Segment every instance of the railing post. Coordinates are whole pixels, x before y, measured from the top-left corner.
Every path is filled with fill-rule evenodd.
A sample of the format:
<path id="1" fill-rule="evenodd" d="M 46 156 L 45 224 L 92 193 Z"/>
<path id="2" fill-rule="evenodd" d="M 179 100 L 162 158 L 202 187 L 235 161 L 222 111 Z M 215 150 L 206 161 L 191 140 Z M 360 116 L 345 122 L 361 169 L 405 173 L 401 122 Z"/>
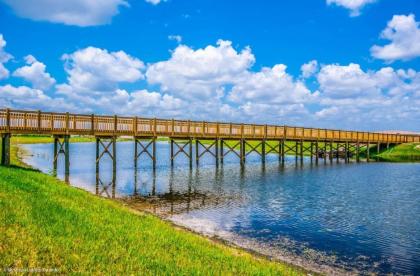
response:
<path id="1" fill-rule="evenodd" d="M 114 136 L 118 135 L 117 134 L 118 126 L 117 127 L 118 119 L 117 115 L 114 115 Z"/>
<path id="2" fill-rule="evenodd" d="M 50 116 L 50 121 L 51 127 L 50 128 L 52 132 L 54 129 L 54 114 L 52 113 L 50 114 L 51 118 Z"/>
<path id="3" fill-rule="evenodd" d="M 136 115 L 133 120 L 133 136 L 136 136 L 137 134 L 137 132 L 138 118 Z"/>
<path id="4" fill-rule="evenodd" d="M 171 129 L 172 137 L 174 135 L 174 131 L 175 123 L 173 118 L 172 120 L 171 125 Z"/>
<path id="5" fill-rule="evenodd" d="M 267 125 L 264 125 L 264 139 L 267 139 Z"/>
<path id="6" fill-rule="evenodd" d="M 216 125 L 216 137 L 219 137 L 220 130 L 219 127 L 219 122 L 217 122 Z"/>
<path id="7" fill-rule="evenodd" d="M 69 133 L 69 112 L 66 112 L 65 127 L 66 131 L 66 135 L 70 134 Z"/>
<path id="8" fill-rule="evenodd" d="M 95 121 L 94 114 L 91 114 L 91 134 L 94 135 L 95 133 L 95 123 L 94 123 Z"/>
<path id="9" fill-rule="evenodd" d="M 158 119 L 154 118 L 153 125 L 153 136 L 156 137 L 157 131 L 157 120 Z"/>
<path id="10" fill-rule="evenodd" d="M 8 107 L 6 110 L 6 129 L 9 134 L 10 132 L 10 127 L 11 129 L 10 122 L 10 110 Z"/>
<path id="11" fill-rule="evenodd" d="M 37 118 L 37 122 L 38 132 L 41 132 L 41 112 L 42 111 L 38 110 Z"/>

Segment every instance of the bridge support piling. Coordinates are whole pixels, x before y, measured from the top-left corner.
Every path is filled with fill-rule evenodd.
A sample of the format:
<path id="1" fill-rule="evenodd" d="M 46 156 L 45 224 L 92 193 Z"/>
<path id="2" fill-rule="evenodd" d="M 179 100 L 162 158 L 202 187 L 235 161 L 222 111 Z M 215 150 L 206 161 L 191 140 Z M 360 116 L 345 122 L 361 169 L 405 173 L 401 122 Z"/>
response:
<path id="1" fill-rule="evenodd" d="M 204 142 L 203 144 L 199 139 L 196 139 L 196 164 L 199 165 L 199 160 L 204 154 L 208 153 L 212 155 L 215 158 L 216 166 L 219 164 L 219 141 L 218 139 L 214 140 L 214 142 L 207 146 Z M 200 148 L 203 148 L 203 151 L 200 152 Z M 213 153 L 212 148 L 214 148 L 214 152 Z"/>
<path id="2" fill-rule="evenodd" d="M 370 162 L 370 144 L 368 141 L 367 145 L 366 154 L 367 158 L 367 162 Z"/>
<path id="3" fill-rule="evenodd" d="M 63 136 L 54 136 L 54 142 L 53 173 L 55 176 L 57 172 L 58 162 L 58 161 L 60 154 L 64 154 L 65 164 L 65 182 L 69 182 L 69 173 L 70 175 L 69 169 L 70 165 L 69 156 L 69 135 L 65 135 Z"/>
<path id="4" fill-rule="evenodd" d="M 283 165 L 285 162 L 285 139 L 282 139 L 280 143 L 280 158 Z"/>
<path id="5" fill-rule="evenodd" d="M 336 144 L 336 162 L 339 163 L 339 154 L 340 144 L 338 141 Z"/>
<path id="6" fill-rule="evenodd" d="M 215 142 L 215 158 L 216 166 L 220 165 L 219 164 L 219 139 L 216 139 Z"/>
<path id="7" fill-rule="evenodd" d="M 333 143 L 331 140 L 329 145 L 330 147 L 329 155 L 330 163 L 334 162 L 333 161 Z"/>
<path id="8" fill-rule="evenodd" d="M 193 161 L 193 150 L 192 145 L 193 141 L 190 137 L 188 144 L 189 144 L 189 155 L 188 153 L 189 161 L 189 166 L 192 167 Z"/>
<path id="9" fill-rule="evenodd" d="M 356 162 L 360 162 L 360 146 L 359 141 L 357 141 L 356 146 Z"/>
<path id="10" fill-rule="evenodd" d="M 240 162 L 242 166 L 245 165 L 246 159 L 246 148 L 245 150 L 246 145 L 246 141 L 243 139 L 241 139 L 240 142 Z"/>
<path id="11" fill-rule="evenodd" d="M 224 141 L 222 138 L 220 141 L 220 163 L 223 164 L 224 160 Z"/>
<path id="12" fill-rule="evenodd" d="M 99 175 L 99 170 L 100 162 L 105 155 L 106 155 L 110 158 L 112 162 L 112 166 L 113 178 L 115 178 L 116 172 L 116 136 L 111 136 L 113 137 L 96 137 L 96 170 Z"/>
<path id="13" fill-rule="evenodd" d="M 261 144 L 261 159 L 263 164 L 265 164 L 266 160 L 266 140 L 263 140 Z"/>
<path id="14" fill-rule="evenodd" d="M 173 138 L 170 138 L 170 148 L 171 154 L 170 152 L 171 166 L 175 165 L 174 164 L 174 161 L 177 155 L 181 153 L 183 153 L 189 160 L 189 164 L 191 168 L 192 166 L 193 158 L 192 147 L 193 141 L 191 138 L 186 140 L 188 141 L 182 144 L 181 143 L 177 143 Z M 174 146 L 178 147 L 177 148 L 176 153 L 174 150 Z M 188 147 L 188 152 L 186 151 L 186 147 Z"/>
<path id="15" fill-rule="evenodd" d="M 279 140 L 278 143 L 278 159 L 279 163 L 281 162 L 282 158 L 281 153 L 282 149 L 281 140 Z"/>
<path id="16" fill-rule="evenodd" d="M 303 140 L 301 140 L 300 143 L 300 162 L 302 165 L 304 160 L 303 157 L 303 153 L 304 149 L 303 144 Z"/>
<path id="17" fill-rule="evenodd" d="M 134 157 L 134 162 L 135 168 L 137 168 L 139 159 L 143 154 L 147 156 L 151 159 L 152 163 L 152 167 L 154 171 L 156 168 L 156 137 L 134 137 L 135 150 Z"/>
<path id="18" fill-rule="evenodd" d="M 170 156 L 171 166 L 175 165 L 174 164 L 174 143 L 173 139 L 170 139 Z"/>
<path id="19" fill-rule="evenodd" d="M 5 166 L 9 166 L 10 164 L 10 144 L 11 134 L 9 133 L 5 133 L 1 135 L 2 140 L 1 157 L 1 165 Z"/>
<path id="20" fill-rule="evenodd" d="M 317 140 L 315 143 L 315 162 L 318 166 L 319 158 L 319 144 Z"/>
<path id="21" fill-rule="evenodd" d="M 311 144 L 309 149 L 311 152 L 310 151 L 311 159 L 311 164 L 313 162 L 314 156 L 314 142 L 311 141 Z"/>
<path id="22" fill-rule="evenodd" d="M 350 162 L 350 155 L 349 150 L 350 150 L 349 146 L 349 142 L 347 140 L 345 143 L 345 162 L 348 163 Z"/>
<path id="23" fill-rule="evenodd" d="M 324 164 L 328 163 L 327 162 L 327 141 L 324 141 L 323 148 L 323 154 Z"/>

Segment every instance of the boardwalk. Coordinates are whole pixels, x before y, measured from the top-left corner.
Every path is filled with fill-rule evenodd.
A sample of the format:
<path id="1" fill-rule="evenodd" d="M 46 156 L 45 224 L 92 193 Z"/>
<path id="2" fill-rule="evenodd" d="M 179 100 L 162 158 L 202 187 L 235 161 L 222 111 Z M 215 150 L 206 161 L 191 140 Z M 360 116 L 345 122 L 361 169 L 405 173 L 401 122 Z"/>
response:
<path id="1" fill-rule="evenodd" d="M 171 147 L 171 164 L 178 154 L 185 154 L 192 164 L 193 156 L 192 144 L 194 140 L 196 145 L 195 156 L 197 164 L 202 155 L 207 153 L 213 155 L 216 159 L 216 163 L 223 162 L 223 157 L 227 154 L 237 154 L 241 164 L 245 164 L 245 156 L 251 152 L 256 152 L 261 155 L 263 163 L 267 153 L 278 153 L 279 159 L 284 161 L 284 155 L 290 153 L 302 158 L 305 152 L 314 157 L 317 163 L 320 151 L 331 159 L 334 153 L 338 159 L 340 149 L 345 152 L 345 161 L 350 153 L 354 152 L 358 161 L 361 147 L 370 148 L 372 144 L 377 146 L 413 142 L 420 142 L 420 135 L 395 134 L 299 127 L 280 125 L 244 124 L 236 123 L 177 120 L 120 116 L 90 115 L 2 109 L 0 113 L 0 132 L 2 136 L 2 164 L 9 165 L 10 136 L 16 134 L 36 134 L 51 135 L 55 137 L 55 167 L 58 154 L 63 153 L 66 157 L 66 169 L 69 165 L 69 135 L 88 135 L 96 137 L 97 151 L 97 165 L 104 155 L 109 155 L 116 167 L 116 138 L 120 136 L 132 136 L 135 142 L 135 163 L 142 154 L 149 155 L 154 165 L 156 161 L 155 150 L 157 137 L 166 137 L 170 139 Z M 249 143 L 249 141 L 258 141 L 257 145 Z M 293 141 L 293 146 L 286 142 Z M 319 147 L 322 142 L 323 148 Z M 206 143 L 201 142 L 206 139 Z"/>

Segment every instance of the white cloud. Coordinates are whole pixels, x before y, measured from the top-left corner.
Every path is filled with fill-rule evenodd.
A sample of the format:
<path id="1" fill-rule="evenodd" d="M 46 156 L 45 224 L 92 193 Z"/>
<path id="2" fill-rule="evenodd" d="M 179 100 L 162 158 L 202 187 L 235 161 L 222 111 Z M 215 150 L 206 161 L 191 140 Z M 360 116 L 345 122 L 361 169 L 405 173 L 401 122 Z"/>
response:
<path id="1" fill-rule="evenodd" d="M 389 61 L 402 60 L 408 60 L 420 56 L 420 22 L 416 22 L 414 14 L 407 15 L 394 15 L 391 21 L 389 21 L 386 28 L 381 32 L 381 38 L 392 41 L 388 44 L 383 46 L 374 45 L 370 50 L 373 57 Z"/>
<path id="2" fill-rule="evenodd" d="M 375 2 L 377 0 L 326 0 L 327 4 L 330 5 L 334 4 L 338 6 L 341 6 L 350 10 L 350 16 L 355 17 L 355 16 L 359 16 L 360 14 L 361 9 L 368 4 Z"/>
<path id="3" fill-rule="evenodd" d="M 286 66 L 281 63 L 270 68 L 263 68 L 261 71 L 256 73 L 250 72 L 233 86 L 231 93 L 229 95 L 229 99 L 237 103 L 255 102 L 259 103 L 280 104 L 287 104 L 309 102 L 313 96 L 310 91 L 303 82 L 294 80 L 292 76 L 286 73 Z"/>
<path id="4" fill-rule="evenodd" d="M 317 79 L 321 90 L 326 94 L 336 98 L 342 98 L 358 96 L 377 91 L 376 86 L 376 81 L 368 74 L 363 71 L 360 67 L 360 65 L 351 63 L 347 66 L 341 66 L 336 64 L 323 66 L 317 76 Z"/>
<path id="5" fill-rule="evenodd" d="M 62 84 L 58 86 L 59 91 L 64 92 L 87 93 L 92 94 L 110 91 L 114 91 L 118 88 L 118 84 L 123 82 L 132 83 L 144 78 L 142 71 L 145 67 L 142 61 L 129 55 L 122 51 L 114 52 L 109 52 L 106 50 L 93 47 L 87 47 L 87 48 L 79 50 L 71 54 L 62 55 L 65 62 L 65 69 L 68 74 L 68 84 Z"/>
<path id="6" fill-rule="evenodd" d="M 420 114 L 420 73 L 411 69 L 405 70 L 400 69 L 396 70 L 390 67 L 385 67 L 375 71 L 363 71 L 359 65 L 353 63 L 346 66 L 341 66 L 336 64 L 323 66 L 317 76 L 320 91 L 319 102 L 321 109 L 315 112 L 315 116 L 323 121 L 323 123 L 335 123 L 339 122 L 343 127 L 352 128 L 360 128 L 366 125 L 371 128 L 393 128 L 400 129 L 405 127 L 413 129 L 417 125 L 416 121 Z"/>
<path id="7" fill-rule="evenodd" d="M 48 89 L 56 82 L 46 70 L 46 65 L 36 60 L 32 55 L 25 56 L 25 60 L 28 65 L 21 67 L 14 71 L 13 76 L 20 77 L 31 83 L 34 88 L 43 90 Z"/>
<path id="8" fill-rule="evenodd" d="M 360 129 L 397 129 L 418 130 L 418 119 L 420 115 L 420 73 L 412 69 L 395 69 L 389 66 L 376 70 L 363 70 L 359 64 L 352 63 L 344 66 L 337 64 L 324 65 L 319 69 L 316 62 L 312 61 L 302 68 L 302 75 L 296 77 L 287 73 L 285 64 L 277 64 L 270 68 L 264 67 L 259 71 L 250 70 L 256 59 L 248 47 L 239 51 L 234 49 L 229 41 L 219 41 L 217 45 L 195 50 L 183 45 L 176 47 L 169 59 L 149 65 L 146 71 L 148 83 L 140 82 L 144 78 L 143 71 L 145 67 L 142 61 L 123 52 L 109 52 L 108 50 L 90 47 L 62 56 L 68 76 L 67 82 L 56 86 L 56 90 L 46 94 L 44 90 L 24 86 L 15 87 L 9 84 L 0 86 L 0 105 L 16 108 L 55 110 L 66 110 L 74 112 L 130 115 L 198 120 L 232 121 L 250 123 L 301 125 L 318 127 Z M 37 61 L 31 56 L 26 58 L 31 72 L 36 71 L 40 74 L 26 74 L 24 76 L 43 75 L 45 68 L 41 66 L 37 71 L 32 68 Z M 319 85 L 311 91 L 305 84 L 305 76 L 315 76 Z M 33 83 L 39 88 L 44 85 Z M 159 86 L 152 90 L 151 85 Z M 311 87 L 317 85 L 311 81 Z M 132 83 L 123 87 L 125 83 Z"/>
<path id="9" fill-rule="evenodd" d="M 1 33 L 0 35 L 0 80 L 3 79 L 7 78 L 9 75 L 9 71 L 5 67 L 3 64 L 9 61 L 12 57 L 11 55 L 4 51 L 4 49 L 7 43 L 6 42 Z"/>
<path id="10" fill-rule="evenodd" d="M 156 110 L 159 110 L 159 116 L 170 117 L 177 116 L 181 116 L 186 113 L 182 112 L 187 108 L 186 103 L 179 99 L 167 94 L 163 94 L 156 92 L 150 92 L 146 90 L 133 91 L 135 92 L 130 93 L 130 99 L 128 103 L 128 110 L 132 110 L 133 112 L 138 114 L 142 114 L 142 116 L 149 116 L 153 117 L 156 116 Z"/>
<path id="11" fill-rule="evenodd" d="M 18 16 L 39 21 L 47 21 L 57 23 L 62 23 L 67 25 L 88 26 L 103 25 L 111 22 L 112 17 L 118 14 L 120 6 L 128 6 L 128 3 L 124 0 L 103 0 L 99 1 L 95 0 L 74 0 L 70 1 L 38 0 L 35 2 L 31 0 L 1 0 L 12 8 L 12 9 Z"/>
<path id="12" fill-rule="evenodd" d="M 317 60 L 313 60 L 307 63 L 302 65 L 301 67 L 302 77 L 304 78 L 308 78 L 314 75 L 318 70 L 318 64 Z"/>
<path id="13" fill-rule="evenodd" d="M 169 35 L 168 38 L 170 40 L 176 41 L 177 43 L 181 43 L 182 41 L 182 36 L 178 35 Z"/>
<path id="14" fill-rule="evenodd" d="M 146 2 L 152 4 L 153 5 L 157 5 L 162 2 L 166 2 L 166 0 L 145 0 Z"/>
<path id="15" fill-rule="evenodd" d="M 9 84 L 0 87 L 0 105 L 11 108 L 19 108 L 38 109 L 54 111 L 59 110 L 66 110 L 76 112 L 76 111 L 80 112 L 84 110 L 80 108 L 80 107 L 61 98 L 53 98 L 47 95 L 41 90 L 32 88 L 26 86 L 22 86 L 16 87 Z"/>
<path id="16" fill-rule="evenodd" d="M 150 84 L 159 84 L 163 92 L 170 92 L 182 98 L 188 98 L 192 97 L 204 99 L 216 96 L 220 97 L 223 90 L 223 85 L 234 83 L 254 64 L 255 58 L 248 46 L 240 52 L 236 51 L 232 46 L 230 41 L 219 40 L 216 47 L 211 45 L 201 49 L 194 50 L 187 46 L 183 45 L 179 46 L 173 51 L 170 60 L 158 62 L 149 66 L 146 73 L 147 79 Z"/>

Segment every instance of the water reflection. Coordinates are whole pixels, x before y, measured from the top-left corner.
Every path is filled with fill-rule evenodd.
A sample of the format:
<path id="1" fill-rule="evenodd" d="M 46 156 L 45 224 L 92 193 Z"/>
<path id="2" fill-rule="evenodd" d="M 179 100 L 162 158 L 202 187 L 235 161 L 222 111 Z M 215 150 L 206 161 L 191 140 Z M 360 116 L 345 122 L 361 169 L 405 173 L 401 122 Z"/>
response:
<path id="1" fill-rule="evenodd" d="M 226 155 L 222 166 L 216 167 L 213 156 L 202 156 L 199 167 L 189 168 L 189 159 L 178 155 L 175 166 L 170 166 L 170 149 L 167 143 L 158 143 L 156 171 L 152 169 L 150 158 L 138 159 L 138 169 L 133 169 L 133 143 L 119 143 L 116 175 L 112 175 L 112 162 L 102 162 L 99 175 L 95 175 L 95 147 L 91 144 L 71 144 L 70 183 L 102 196 L 122 199 L 135 208 L 146 209 L 198 231 L 220 236 L 270 255 L 291 255 L 293 260 L 302 258 L 318 264 L 344 268 L 347 272 L 354 269 L 377 273 L 420 274 L 420 186 L 418 182 L 420 175 L 420 164 L 354 163 L 347 164 L 320 160 L 318 165 L 306 157 L 303 164 L 297 163 L 294 156 L 287 157 L 284 163 L 278 161 L 278 155 L 268 155 L 265 166 L 258 155 L 247 155 L 246 165 L 242 167 L 234 154 Z M 24 147 L 35 154 L 24 159 L 30 164 L 46 172 L 51 172 L 52 160 L 52 145 L 28 145 Z M 58 177 L 65 177 L 59 166 Z"/>

